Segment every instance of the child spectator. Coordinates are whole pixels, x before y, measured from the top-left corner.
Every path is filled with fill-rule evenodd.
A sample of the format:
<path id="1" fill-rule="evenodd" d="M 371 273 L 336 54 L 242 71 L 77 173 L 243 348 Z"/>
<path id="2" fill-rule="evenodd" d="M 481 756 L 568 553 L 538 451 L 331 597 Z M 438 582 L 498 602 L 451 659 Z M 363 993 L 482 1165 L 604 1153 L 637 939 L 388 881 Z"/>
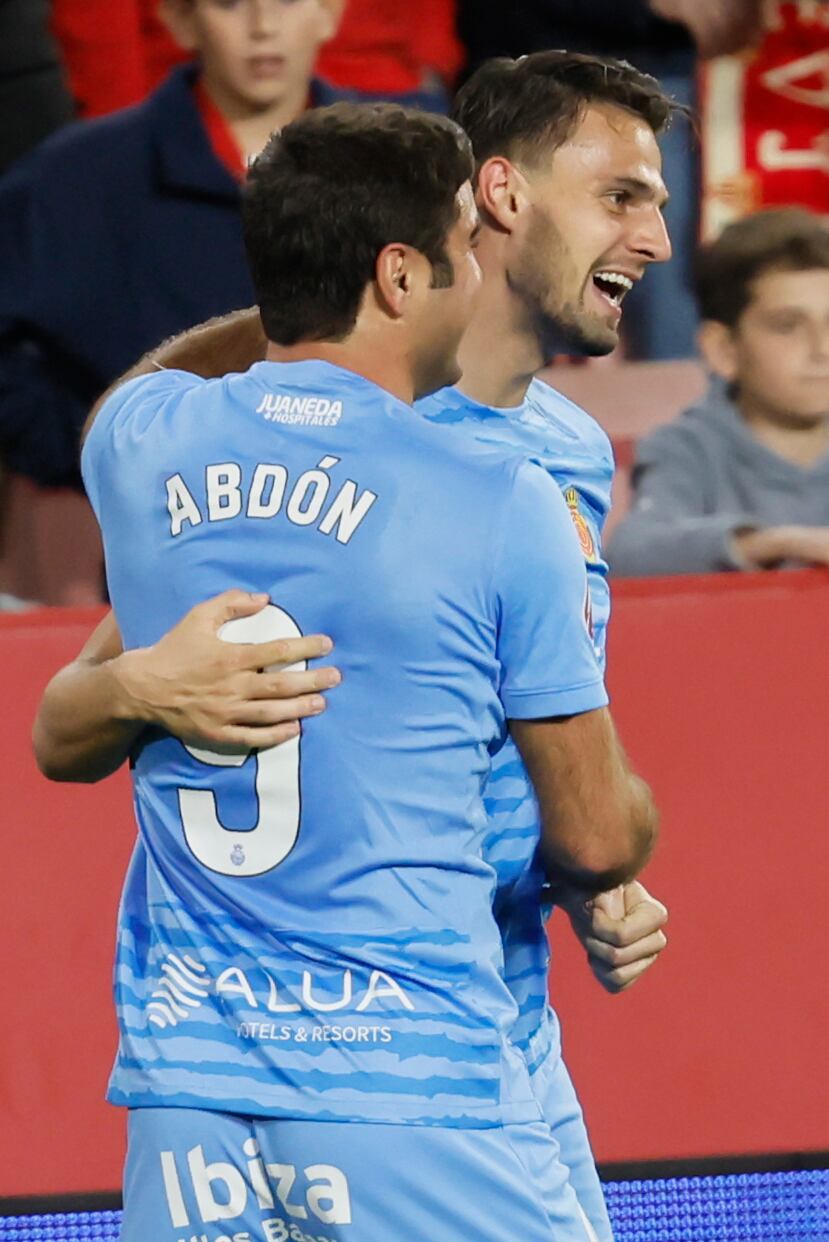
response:
<path id="1" fill-rule="evenodd" d="M 334 31 L 342 0 L 296 0 L 289 4 L 251 0 L 165 0 L 161 10 L 180 43 L 198 59 L 175 70 L 143 104 L 94 121 L 68 126 L 16 164 L 0 182 L 0 451 L 7 467 L 46 485 L 77 483 L 78 433 L 91 403 L 135 358 L 169 334 L 254 301 L 241 238 L 239 185 L 248 157 L 261 148 L 270 132 L 295 118 L 308 104 L 323 104 L 345 95 L 311 76 L 319 47 Z"/>
<path id="2" fill-rule="evenodd" d="M 446 110 L 451 86 L 464 59 L 464 51 L 455 32 L 455 0 L 419 0 L 413 5 L 394 0 L 346 0 L 344 14 L 337 33 L 324 47 L 317 63 L 317 73 L 331 84 L 379 98 L 410 96 L 407 102 L 434 110 Z M 78 114 L 85 117 L 99 116 L 142 100 L 185 55 L 158 16 L 158 0 L 53 0 L 52 26 L 61 43 Z M 35 0 L 0 0 L 0 15 L 4 4 L 31 5 Z M 295 0 L 272 0 L 284 4 Z"/>
<path id="3" fill-rule="evenodd" d="M 705 401 L 647 437 L 639 447 L 633 473 L 634 498 L 631 513 L 618 526 L 609 546 L 610 569 L 621 575 L 677 574 L 829 563 L 829 232 L 818 216 L 798 208 L 765 211 L 735 222 L 700 252 L 697 264 L 697 289 L 702 319 L 699 342 L 714 381 Z"/>

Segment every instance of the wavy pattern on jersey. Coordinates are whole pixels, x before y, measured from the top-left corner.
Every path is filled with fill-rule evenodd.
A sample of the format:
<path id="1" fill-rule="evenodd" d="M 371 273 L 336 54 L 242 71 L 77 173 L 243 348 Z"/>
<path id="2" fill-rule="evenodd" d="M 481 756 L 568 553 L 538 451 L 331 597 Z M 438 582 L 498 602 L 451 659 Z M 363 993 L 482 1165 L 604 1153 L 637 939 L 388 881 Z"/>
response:
<path id="1" fill-rule="evenodd" d="M 499 1041 L 462 1006 L 447 1012 L 446 997 L 465 974 L 462 964 L 436 959 L 434 972 L 441 977 L 433 992 L 416 987 L 386 960 L 400 960 L 400 945 L 463 945 L 465 938 L 450 932 L 403 929 L 396 935 L 336 936 L 337 969 L 332 968 L 333 943 L 295 944 L 293 935 L 272 936 L 269 946 L 245 921 L 206 912 L 198 920 L 181 904 L 172 900 L 149 905 L 150 922 L 122 913 L 115 976 L 115 992 L 120 1021 L 120 1044 L 108 1095 L 112 1102 L 140 1106 L 142 1100 L 198 1107 L 209 1097 L 214 1107 L 269 1115 L 351 1117 L 356 1110 L 379 1121 L 407 1120 L 421 1124 L 493 1125 L 506 1116 L 530 1120 L 537 1112 L 527 1091 L 524 1105 L 499 1108 L 504 1067 Z M 373 984 L 366 960 L 390 965 Z M 361 954 L 351 968 L 350 949 Z M 279 1054 L 290 1046 L 290 1058 Z"/>
<path id="2" fill-rule="evenodd" d="M 496 912 L 504 946 L 504 975 L 520 1010 L 511 1037 L 525 1055 L 531 1074 L 561 1050 L 558 1019 L 548 1002 L 549 946 L 543 916 L 539 916 L 541 873 L 536 857 L 539 836 L 538 809 L 530 783 L 515 745 L 509 739 L 495 756 L 483 799 L 489 822 L 485 840 L 485 857 L 497 872 Z M 604 666 L 610 601 L 606 564 L 601 555 L 601 535 L 609 511 L 613 464 L 612 451 L 606 434 L 588 414 L 542 381 L 534 380 L 522 405 L 512 410 L 493 409 L 475 403 L 452 388 L 420 402 L 418 409 L 435 424 L 455 427 L 466 425 L 478 441 L 500 448 L 508 447 L 524 453 L 549 471 L 565 495 L 574 488 L 578 497 L 578 512 L 592 539 L 594 555 L 587 558 L 587 565 L 595 651 Z"/>
<path id="3" fill-rule="evenodd" d="M 489 1129 L 495 1124 L 491 1119 L 463 1111 L 463 1107 L 455 1107 L 443 1097 L 437 1097 L 425 1111 L 398 1108 L 394 1114 L 373 1117 L 373 1121 L 379 1124 L 397 1125 L 402 1121 L 412 1125 L 476 1129 Z M 159 1107 L 204 1108 L 204 1098 L 200 1091 L 201 1078 L 196 1072 L 190 1075 L 191 1093 L 173 1088 L 168 1092 L 156 1091 L 154 1082 L 151 1089 L 146 1089 L 138 1082 L 127 1095 L 111 1090 L 108 1099 L 114 1104 L 132 1108 Z M 316 1121 L 339 1121 L 352 1119 L 355 1109 L 362 1108 L 362 1098 L 353 1100 L 350 1110 L 330 1109 L 323 1103 L 309 1103 L 308 1111 L 294 1110 L 289 1116 Z M 252 1116 L 262 1115 L 271 1116 L 277 1109 L 264 1110 L 260 1099 L 231 1096 L 226 1100 L 218 1100 L 211 1106 L 219 1111 Z M 537 1108 L 532 1120 L 540 1120 L 540 1114 Z"/>

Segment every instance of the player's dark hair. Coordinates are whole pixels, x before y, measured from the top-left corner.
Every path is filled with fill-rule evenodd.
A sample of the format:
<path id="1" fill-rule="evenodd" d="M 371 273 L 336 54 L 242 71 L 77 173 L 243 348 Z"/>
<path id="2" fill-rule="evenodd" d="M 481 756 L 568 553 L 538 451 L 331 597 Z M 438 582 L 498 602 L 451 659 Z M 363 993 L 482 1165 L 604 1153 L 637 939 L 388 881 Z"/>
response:
<path id="1" fill-rule="evenodd" d="M 386 245 L 396 242 L 413 246 L 432 263 L 434 286 L 451 286 L 454 274 L 446 250 L 447 237 L 457 218 L 456 192 L 473 174 L 472 150 L 464 132 L 449 119 L 390 104 L 339 104 L 309 111 L 273 136 L 251 168 L 243 193 L 243 221 L 246 249 L 267 337 L 285 346 L 306 340 L 342 340 L 353 329 L 366 285 L 374 279 L 377 256 Z"/>
<path id="2" fill-rule="evenodd" d="M 788 208 L 765 210 L 739 220 L 727 226 L 718 238 L 700 248 L 695 265 L 695 282 L 701 317 L 734 327 L 751 302 L 753 281 L 771 271 L 803 271 L 829 268 L 829 230 L 818 215 L 804 209 Z"/>
<path id="3" fill-rule="evenodd" d="M 517 59 L 497 58 L 484 62 L 458 92 L 450 115 L 465 129 L 471 139 L 478 168 L 491 156 L 500 155 L 532 164 L 566 142 L 578 126 L 587 106 L 604 103 L 623 108 L 641 117 L 657 135 L 666 128 L 674 112 L 689 112 L 666 94 L 656 79 L 621 60 L 563 51 L 540 51 Z"/>

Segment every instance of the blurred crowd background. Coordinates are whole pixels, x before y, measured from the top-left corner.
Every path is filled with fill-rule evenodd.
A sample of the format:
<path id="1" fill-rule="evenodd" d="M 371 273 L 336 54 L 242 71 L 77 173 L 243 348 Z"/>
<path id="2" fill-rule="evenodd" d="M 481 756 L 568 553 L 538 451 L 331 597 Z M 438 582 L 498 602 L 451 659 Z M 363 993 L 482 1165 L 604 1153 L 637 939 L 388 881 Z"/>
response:
<path id="1" fill-rule="evenodd" d="M 102 599 L 101 555 L 78 472 L 78 437 L 88 408 L 114 378 L 167 335 L 254 301 L 241 246 L 238 190 L 248 162 L 271 132 L 309 107 L 341 99 L 392 99 L 445 111 L 457 86 L 484 59 L 555 47 L 619 57 L 654 75 L 692 114 L 676 121 L 662 143 L 674 259 L 650 274 L 625 304 L 623 345 L 608 361 L 551 360 L 549 379 L 600 419 L 614 442 L 618 471 L 609 545 L 611 572 L 628 575 L 698 573 L 829 564 L 829 4 L 824 0 L 269 0 L 0 0 L 0 609 L 96 603 Z"/>

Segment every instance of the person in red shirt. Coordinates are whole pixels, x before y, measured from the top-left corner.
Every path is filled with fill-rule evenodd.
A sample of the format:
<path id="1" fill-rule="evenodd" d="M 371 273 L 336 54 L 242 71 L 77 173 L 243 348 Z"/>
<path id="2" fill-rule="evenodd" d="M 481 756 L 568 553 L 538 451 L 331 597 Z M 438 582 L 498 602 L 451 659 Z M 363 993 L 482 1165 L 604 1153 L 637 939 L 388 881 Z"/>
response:
<path id="1" fill-rule="evenodd" d="M 375 94 L 412 92 L 446 96 L 465 58 L 464 50 L 456 34 L 456 6 L 454 0 L 421 0 L 416 4 L 405 4 L 398 0 L 349 0 L 337 35 L 323 48 L 318 64 L 320 75 L 337 85 Z"/>
<path id="2" fill-rule="evenodd" d="M 171 69 L 197 52 L 215 63 L 220 72 L 229 70 L 238 87 L 243 80 L 232 62 L 243 26 L 255 32 L 253 38 L 277 40 L 284 60 L 296 78 L 310 78 L 321 44 L 335 34 L 346 0 L 83 0 L 53 0 L 52 27 L 61 45 L 78 114 L 85 118 L 96 117 L 142 101 L 166 76 Z M 267 93 L 268 73 L 258 75 L 257 94 Z M 220 65 L 213 51 L 218 42 L 225 51 Z"/>
<path id="3" fill-rule="evenodd" d="M 322 49 L 316 68 L 321 77 L 338 86 L 377 96 L 415 95 L 427 107 L 444 103 L 465 56 L 455 30 L 455 0 L 420 0 L 416 6 L 393 0 L 340 0 L 339 8 L 346 7 L 337 33 Z M 79 116 L 93 118 L 140 101 L 188 54 L 174 39 L 159 13 L 159 0 L 53 0 L 52 26 L 61 44 Z M 228 0 L 227 8 L 239 7 L 238 0 Z"/>
<path id="4" fill-rule="evenodd" d="M 69 85 L 78 116 L 85 119 L 101 116 L 142 101 L 166 77 L 170 70 L 189 56 L 176 44 L 158 13 L 158 0 L 52 0 L 51 26 L 61 48 Z"/>

